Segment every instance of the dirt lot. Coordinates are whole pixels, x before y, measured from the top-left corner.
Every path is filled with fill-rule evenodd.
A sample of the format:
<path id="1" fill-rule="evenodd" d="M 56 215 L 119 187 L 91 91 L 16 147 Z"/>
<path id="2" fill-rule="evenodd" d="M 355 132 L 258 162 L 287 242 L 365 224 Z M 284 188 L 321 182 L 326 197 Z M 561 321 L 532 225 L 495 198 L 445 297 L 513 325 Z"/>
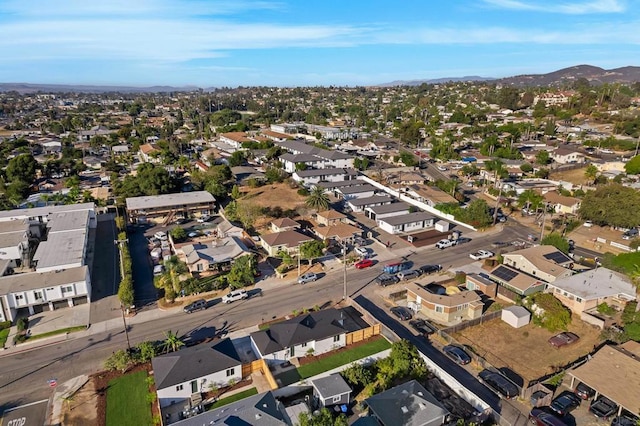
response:
<path id="1" fill-rule="evenodd" d="M 297 194 L 297 188 L 293 189 L 286 183 L 277 183 L 256 188 L 252 188 L 245 186 L 241 188 L 243 195 L 238 201 L 241 203 L 250 203 L 262 207 L 268 207 L 272 208 L 279 207 L 284 211 L 289 210 L 298 210 L 305 207 L 306 198 Z M 269 223 L 273 219 L 265 217 L 256 221 L 255 227 L 258 228 Z"/>
<path id="2" fill-rule="evenodd" d="M 587 179 L 585 176 L 585 168 L 578 169 L 570 170 L 567 171 L 555 172 L 551 174 L 550 179 L 557 181 L 560 180 L 564 181 L 569 182 L 576 185 L 583 185 L 587 183 Z"/>
<path id="3" fill-rule="evenodd" d="M 493 320 L 474 327 L 471 327 L 453 335 L 461 344 L 472 346 L 476 352 L 497 368 L 507 367 L 521 376 L 525 383 L 553 372 L 559 367 L 563 366 L 592 351 L 600 342 L 599 337 L 600 331 L 575 317 L 569 327 L 569 331 L 573 332 L 581 338 L 578 342 L 560 349 L 553 349 L 546 340 L 555 334 L 532 324 L 516 329 L 499 319 Z"/>
<path id="4" fill-rule="evenodd" d="M 568 235 L 568 237 L 574 240 L 578 246 L 582 247 L 602 253 L 609 252 L 616 254 L 627 252 L 626 251 L 610 245 L 610 242 L 613 241 L 627 246 L 630 242 L 622 239 L 623 232 L 611 229 L 610 227 L 600 227 L 595 225 L 591 227 L 580 226 Z M 605 239 L 605 242 L 599 242 L 595 239 L 598 238 Z"/>

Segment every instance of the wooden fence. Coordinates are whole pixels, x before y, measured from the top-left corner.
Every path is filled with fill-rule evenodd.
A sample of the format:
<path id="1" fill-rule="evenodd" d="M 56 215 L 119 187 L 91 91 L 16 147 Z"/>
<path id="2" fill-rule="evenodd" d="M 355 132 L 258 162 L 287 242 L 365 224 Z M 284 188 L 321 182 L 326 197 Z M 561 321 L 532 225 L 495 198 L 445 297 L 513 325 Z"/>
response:
<path id="1" fill-rule="evenodd" d="M 380 334 L 380 324 L 376 324 L 367 328 L 355 331 L 346 335 L 346 344 L 349 345 L 353 343 L 356 343 L 369 338 Z"/>
<path id="2" fill-rule="evenodd" d="M 251 374 L 259 372 L 264 376 L 272 390 L 278 389 L 278 385 L 275 380 L 268 366 L 267 362 L 263 359 L 259 359 L 250 363 L 242 364 L 242 374 L 243 378 L 250 376 Z"/>
<path id="3" fill-rule="evenodd" d="M 501 316 L 501 310 L 482 315 L 481 317 L 474 319 L 465 321 L 459 324 L 451 326 L 440 331 L 450 334 L 458 332 L 470 327 L 475 326 L 487 321 L 492 320 Z"/>

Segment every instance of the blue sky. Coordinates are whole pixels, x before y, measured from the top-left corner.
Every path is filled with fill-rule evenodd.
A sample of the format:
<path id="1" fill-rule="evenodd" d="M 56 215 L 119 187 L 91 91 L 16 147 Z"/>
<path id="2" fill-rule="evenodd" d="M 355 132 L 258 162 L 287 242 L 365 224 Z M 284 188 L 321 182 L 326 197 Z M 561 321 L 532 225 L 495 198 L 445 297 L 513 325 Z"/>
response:
<path id="1" fill-rule="evenodd" d="M 243 86 L 373 85 L 392 81 L 473 75 L 500 77 L 526 73 L 541 73 L 579 64 L 590 64 L 608 68 L 640 64 L 640 0 L 402 0 L 397 2 L 376 0 L 70 0 L 0 0 L 0 82 L 126 85 L 195 85 L 200 87 Z"/>

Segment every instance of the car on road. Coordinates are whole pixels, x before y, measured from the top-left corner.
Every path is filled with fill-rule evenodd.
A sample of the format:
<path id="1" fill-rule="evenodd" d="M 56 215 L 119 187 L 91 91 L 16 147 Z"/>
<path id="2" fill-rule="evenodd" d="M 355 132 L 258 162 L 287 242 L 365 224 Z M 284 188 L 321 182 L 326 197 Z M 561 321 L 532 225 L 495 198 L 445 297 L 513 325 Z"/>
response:
<path id="1" fill-rule="evenodd" d="M 474 260 L 478 261 L 479 260 L 486 259 L 494 256 L 494 253 L 490 251 L 481 249 L 471 254 L 470 253 L 469 257 Z"/>
<path id="2" fill-rule="evenodd" d="M 575 391 L 574 389 L 574 393 L 582 399 L 587 400 L 591 398 L 595 395 L 595 390 L 590 387 L 582 382 L 577 385 Z"/>
<path id="3" fill-rule="evenodd" d="M 479 380 L 492 389 L 501 397 L 505 399 L 510 399 L 518 396 L 519 392 L 517 386 L 510 381 L 505 377 L 499 373 L 485 369 L 478 374 Z"/>
<path id="4" fill-rule="evenodd" d="M 364 269 L 373 266 L 374 262 L 370 259 L 364 259 L 355 263 L 354 265 L 356 269 Z"/>
<path id="5" fill-rule="evenodd" d="M 420 271 L 421 270 L 423 274 L 430 274 L 439 272 L 442 270 L 442 266 L 439 264 L 428 264 L 420 267 Z"/>
<path id="6" fill-rule="evenodd" d="M 399 282 L 399 279 L 394 275 L 383 273 L 376 278 L 376 282 L 381 286 L 386 287 L 386 286 L 395 284 Z"/>
<path id="7" fill-rule="evenodd" d="M 553 347 L 558 348 L 571 344 L 579 340 L 579 336 L 573 333 L 569 332 L 563 332 L 551 337 L 548 341 Z"/>
<path id="8" fill-rule="evenodd" d="M 211 221 L 211 216 L 207 215 L 201 215 L 197 220 L 198 223 L 204 223 L 209 221 L 210 219 Z"/>
<path id="9" fill-rule="evenodd" d="M 529 415 L 529 419 L 532 424 L 539 426 L 568 426 L 565 422 L 547 410 L 546 411 L 545 407 L 538 408 L 537 407 L 532 409 Z"/>
<path id="10" fill-rule="evenodd" d="M 446 248 L 455 246 L 458 243 L 454 240 L 448 239 L 443 239 L 439 241 L 435 244 L 435 246 L 436 248 L 441 249 L 441 250 Z"/>
<path id="11" fill-rule="evenodd" d="M 402 271 L 396 274 L 396 275 L 401 281 L 413 279 L 418 278 L 421 274 L 421 272 L 417 270 L 409 270 L 405 271 Z"/>
<path id="12" fill-rule="evenodd" d="M 304 284 L 316 281 L 318 278 L 317 274 L 316 274 L 312 272 L 307 272 L 309 273 L 302 274 L 298 279 L 298 283 L 300 284 Z"/>
<path id="13" fill-rule="evenodd" d="M 618 410 L 618 405 L 606 397 L 601 395 L 595 400 L 590 404 L 589 410 L 593 415 L 600 419 L 607 420 L 616 414 Z"/>
<path id="14" fill-rule="evenodd" d="M 581 400 L 578 396 L 571 392 L 567 391 L 561 394 L 552 401 L 550 405 L 550 408 L 561 417 L 565 416 L 572 411 L 580 406 Z"/>
<path id="15" fill-rule="evenodd" d="M 472 239 L 467 237 L 459 237 L 455 240 L 457 245 L 463 244 L 468 242 L 472 241 Z"/>
<path id="16" fill-rule="evenodd" d="M 465 365 L 471 363 L 471 358 L 465 350 L 457 346 L 453 345 L 444 346 L 443 351 L 450 358 L 455 362 L 460 365 Z"/>
<path id="17" fill-rule="evenodd" d="M 363 247 L 356 247 L 354 250 L 357 255 L 363 258 L 367 258 L 369 255 L 367 248 Z"/>
<path id="18" fill-rule="evenodd" d="M 395 306 L 390 309 L 391 312 L 397 317 L 401 320 L 403 321 L 412 319 L 412 314 L 410 310 L 408 308 L 400 306 Z"/>
<path id="19" fill-rule="evenodd" d="M 494 248 L 500 248 L 509 246 L 509 243 L 507 242 L 500 241 L 496 241 L 491 244 L 491 246 Z"/>
<path id="20" fill-rule="evenodd" d="M 222 297 L 222 302 L 227 304 L 239 300 L 247 299 L 249 296 L 246 290 L 235 290 Z"/>
<path id="21" fill-rule="evenodd" d="M 419 333 L 425 336 L 432 334 L 436 331 L 434 327 L 428 324 L 425 320 L 419 319 L 415 320 L 413 320 L 409 323 L 411 327 Z"/>
<path id="22" fill-rule="evenodd" d="M 437 169 L 440 171 L 447 171 L 448 169 L 447 167 L 443 166 L 437 166 Z"/>
<path id="23" fill-rule="evenodd" d="M 184 313 L 189 313 L 189 314 L 198 310 L 207 309 L 207 301 L 204 299 L 199 299 L 189 304 L 183 308 Z"/>

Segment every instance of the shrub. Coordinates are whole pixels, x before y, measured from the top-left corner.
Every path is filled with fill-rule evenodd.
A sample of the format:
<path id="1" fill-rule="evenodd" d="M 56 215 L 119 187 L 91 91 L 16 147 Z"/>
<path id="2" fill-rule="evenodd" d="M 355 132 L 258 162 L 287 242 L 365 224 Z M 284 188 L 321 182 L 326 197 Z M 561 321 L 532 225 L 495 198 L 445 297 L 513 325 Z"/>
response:
<path id="1" fill-rule="evenodd" d="M 11 321 L 3 321 L 5 322 L 0 322 L 0 330 L 4 329 L 12 327 L 11 326 Z"/>
<path id="2" fill-rule="evenodd" d="M 459 271 L 457 273 L 456 271 L 455 279 L 458 284 L 464 284 L 466 281 L 466 273 Z"/>
<path id="3" fill-rule="evenodd" d="M 538 293 L 531 296 L 526 300 L 529 305 L 535 304 L 544 311 L 544 312 L 539 315 L 534 313 L 533 320 L 534 323 L 553 332 L 560 330 L 566 330 L 571 320 L 571 312 L 557 299 L 551 293 Z"/>
<path id="4" fill-rule="evenodd" d="M 605 301 L 597 306 L 597 311 L 601 314 L 609 316 L 614 314 L 616 312 L 614 308 L 610 307 Z"/>
<path id="5" fill-rule="evenodd" d="M 301 188 L 297 190 L 297 194 L 301 196 L 308 196 L 309 194 L 309 193 L 308 189 L 304 188 Z"/>
<path id="6" fill-rule="evenodd" d="M 24 317 L 22 317 L 18 319 L 16 324 L 17 326 L 17 330 L 18 332 L 22 332 L 28 328 L 28 319 Z"/>
<path id="7" fill-rule="evenodd" d="M 124 350 L 120 350 L 115 352 L 105 361 L 104 365 L 107 370 L 118 370 L 124 373 L 130 366 L 134 364 L 134 360 L 128 352 Z"/>

